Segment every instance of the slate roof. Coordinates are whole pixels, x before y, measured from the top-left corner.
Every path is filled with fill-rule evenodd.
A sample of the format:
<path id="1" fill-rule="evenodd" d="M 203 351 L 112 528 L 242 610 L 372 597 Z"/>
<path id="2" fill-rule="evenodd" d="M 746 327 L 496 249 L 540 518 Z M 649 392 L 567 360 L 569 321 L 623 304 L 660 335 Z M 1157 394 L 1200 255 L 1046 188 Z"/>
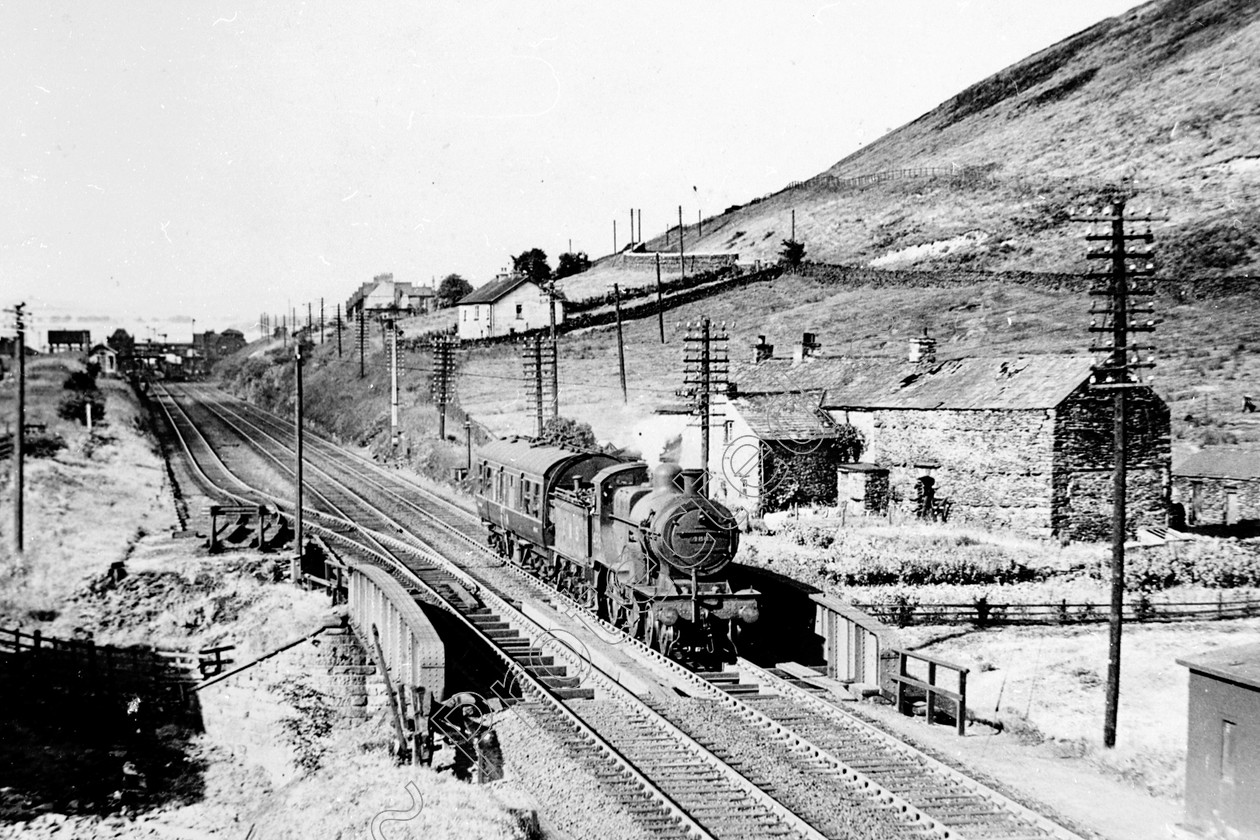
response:
<path id="1" fill-rule="evenodd" d="M 836 425 L 819 407 L 820 392 L 807 392 L 798 394 L 776 395 L 765 395 L 733 399 L 732 403 L 757 437 L 763 440 L 796 440 L 827 439 L 835 436 L 837 430 Z"/>
<path id="2" fill-rule="evenodd" d="M 1245 645 L 1215 650 L 1177 659 L 1177 663 L 1199 672 L 1254 688 L 1260 689 L 1260 642 Z"/>
<path id="3" fill-rule="evenodd" d="M 509 275 L 509 276 L 494 280 L 476 289 L 458 301 L 458 305 L 472 304 L 493 303 L 523 284 L 531 281 L 525 275 Z"/>
<path id="4" fill-rule="evenodd" d="M 1090 377 L 1094 360 L 1091 356 L 1042 355 L 998 358 L 961 358 L 920 365 L 898 358 L 815 357 L 798 364 L 786 359 L 774 359 L 756 363 L 731 363 L 730 377 L 741 395 L 823 392 L 822 407 L 829 409 L 860 408 L 919 409 L 989 409 L 1022 410 L 1054 408 Z"/>
<path id="5" fill-rule="evenodd" d="M 1192 454 L 1173 465 L 1173 475 L 1185 477 L 1201 477 L 1246 480 L 1260 479 L 1260 451 L 1232 448 L 1208 448 Z"/>

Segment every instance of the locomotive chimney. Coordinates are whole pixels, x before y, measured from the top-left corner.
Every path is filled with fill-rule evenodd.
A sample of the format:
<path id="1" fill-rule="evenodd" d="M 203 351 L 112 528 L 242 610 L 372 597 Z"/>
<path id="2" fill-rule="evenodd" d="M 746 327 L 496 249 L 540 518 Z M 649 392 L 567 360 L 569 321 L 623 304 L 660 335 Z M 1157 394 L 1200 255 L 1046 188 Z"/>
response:
<path id="1" fill-rule="evenodd" d="M 754 345 L 754 355 L 753 360 L 754 364 L 758 364 L 766 360 L 773 358 L 774 345 L 766 343 L 764 335 L 759 335 L 757 344 Z"/>
<path id="2" fill-rule="evenodd" d="M 686 470 L 681 473 L 682 495 L 693 496 L 698 495 L 698 482 L 699 476 L 696 471 Z"/>
<path id="3" fill-rule="evenodd" d="M 925 326 L 922 336 L 911 337 L 910 341 L 908 362 L 915 363 L 933 364 L 936 360 L 936 340 L 928 335 L 928 331 Z"/>

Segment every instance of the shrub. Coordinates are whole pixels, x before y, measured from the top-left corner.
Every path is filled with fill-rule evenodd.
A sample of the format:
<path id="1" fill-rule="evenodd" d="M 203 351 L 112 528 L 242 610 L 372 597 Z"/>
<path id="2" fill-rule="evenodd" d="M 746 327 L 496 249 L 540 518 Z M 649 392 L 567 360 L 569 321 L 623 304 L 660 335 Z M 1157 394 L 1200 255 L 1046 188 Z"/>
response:
<path id="1" fill-rule="evenodd" d="M 87 418 L 87 407 L 91 405 L 91 416 L 94 423 L 99 422 L 105 418 L 105 399 L 97 392 L 74 391 L 63 398 L 58 405 L 57 413 L 60 418 L 75 421 L 86 426 Z"/>
<path id="2" fill-rule="evenodd" d="M 1179 546 L 1159 546 L 1132 553 L 1126 558 L 1125 581 L 1127 590 L 1138 592 L 1158 591 L 1179 585 L 1198 584 L 1215 588 L 1231 588 L 1251 586 L 1260 586 L 1260 549 L 1251 544 L 1220 540 L 1198 540 Z"/>

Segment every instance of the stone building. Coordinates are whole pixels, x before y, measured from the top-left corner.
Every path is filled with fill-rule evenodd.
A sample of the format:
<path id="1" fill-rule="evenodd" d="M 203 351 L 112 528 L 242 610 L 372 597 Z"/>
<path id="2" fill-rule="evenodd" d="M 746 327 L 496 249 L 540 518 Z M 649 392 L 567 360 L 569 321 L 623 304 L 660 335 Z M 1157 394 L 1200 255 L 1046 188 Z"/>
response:
<path id="1" fill-rule="evenodd" d="M 729 395 L 714 402 L 724 433 L 722 445 L 712 445 L 708 467 L 715 479 L 709 484 L 731 504 L 759 512 L 773 508 L 762 495 L 786 479 L 773 473 L 774 448 L 823 453 L 824 441 L 860 433 L 862 469 L 837 470 L 847 459 L 837 446 L 826 456 L 844 499 L 853 499 L 857 481 L 867 510 L 879 511 L 881 505 L 865 491 L 866 482 L 887 486 L 888 502 L 912 508 L 929 487 L 930 508 L 952 521 L 1068 540 L 1103 540 L 1111 533 L 1112 407 L 1110 393 L 1091 389 L 1092 357 L 1055 355 L 937 360 L 931 339 L 914 339 L 911 358 L 821 357 L 810 333 L 789 358 L 774 358 L 763 341 L 750 363 L 731 362 Z M 1170 474 L 1169 411 L 1159 396 L 1145 386 L 1128 392 L 1128 505 L 1130 528 L 1166 524 Z M 683 446 L 683 465 L 700 465 L 697 429 L 688 429 Z M 837 487 L 817 495 L 817 503 L 835 503 Z"/>
<path id="2" fill-rule="evenodd" d="M 423 314 L 433 310 L 435 301 L 435 290 L 429 286 L 416 286 L 410 283 L 395 281 L 392 272 L 375 276 L 372 281 L 363 283 L 348 299 L 345 306 L 345 318 L 352 321 L 361 313 L 370 318 L 374 313 L 394 312 L 415 315 Z"/>
<path id="3" fill-rule="evenodd" d="M 1174 501 L 1184 510 L 1185 525 L 1195 527 L 1218 525 L 1233 526 L 1245 521 L 1260 521 L 1260 451 L 1231 447 L 1210 447 L 1190 455 L 1174 464 L 1172 475 Z"/>

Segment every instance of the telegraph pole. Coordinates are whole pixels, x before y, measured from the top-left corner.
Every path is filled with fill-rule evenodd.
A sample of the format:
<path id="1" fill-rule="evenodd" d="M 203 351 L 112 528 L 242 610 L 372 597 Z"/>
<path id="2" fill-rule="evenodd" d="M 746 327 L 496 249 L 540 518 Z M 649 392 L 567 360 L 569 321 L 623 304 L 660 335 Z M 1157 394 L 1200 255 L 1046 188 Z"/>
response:
<path id="1" fill-rule="evenodd" d="M 321 345 L 325 343 L 325 319 L 324 298 L 320 297 L 320 314 L 319 318 L 320 332 L 320 341 Z"/>
<path id="2" fill-rule="evenodd" d="M 1110 214 L 1072 219 L 1106 225 L 1106 232 L 1087 234 L 1087 241 L 1107 244 L 1087 252 L 1087 258 L 1110 262 L 1108 270 L 1088 273 L 1087 277 L 1102 282 L 1089 293 L 1103 299 L 1101 308 L 1091 306 L 1091 315 L 1102 316 L 1102 323 L 1092 320 L 1089 331 L 1109 336 L 1110 342 L 1090 346 L 1091 352 L 1106 353 L 1106 360 L 1094 366 L 1093 388 L 1112 391 L 1114 452 L 1112 489 L 1113 497 L 1111 582 L 1111 599 L 1109 621 L 1109 652 L 1104 727 L 1104 745 L 1109 748 L 1115 746 L 1119 697 L 1123 612 L 1127 488 L 1126 391 L 1143 386 L 1137 371 L 1154 366 L 1149 355 L 1144 361 L 1137 353 L 1152 350 L 1152 345 L 1129 344 L 1131 334 L 1154 331 L 1154 320 L 1139 323 L 1130 319 L 1135 315 L 1153 313 L 1153 307 L 1132 306 L 1130 297 L 1154 295 L 1153 289 L 1142 285 L 1141 278 L 1153 275 L 1153 251 L 1149 249 L 1127 250 L 1128 242 L 1135 241 L 1148 245 L 1154 241 L 1148 226 L 1144 234 L 1125 233 L 1124 200 L 1112 202 Z M 1152 216 L 1128 221 L 1153 221 Z"/>
<path id="3" fill-rule="evenodd" d="M 336 325 L 338 358 L 342 359 L 342 337 L 343 327 L 340 304 L 338 302 L 336 310 Z"/>
<path id="4" fill-rule="evenodd" d="M 614 283 L 614 298 L 616 317 L 618 354 L 620 383 L 623 396 L 623 404 L 628 402 L 626 379 L 625 350 L 624 345 L 619 284 Z"/>
<path id="5" fill-rule="evenodd" d="M 366 330 L 365 314 L 362 308 L 358 311 L 358 343 L 360 367 L 359 376 L 361 380 L 365 375 L 365 364 Z"/>
<path id="6" fill-rule="evenodd" d="M 301 342 L 295 342 L 296 399 L 295 406 L 295 419 L 296 485 L 294 555 L 291 562 L 291 582 L 300 583 L 302 576 L 301 564 L 303 553 L 303 429 L 303 358 Z"/>
<path id="7" fill-rule="evenodd" d="M 431 393 L 439 411 L 439 439 L 445 440 L 446 434 L 447 407 L 450 401 L 450 388 L 452 377 L 454 343 L 450 338 L 443 336 L 434 337 L 432 344 L 433 358 L 432 362 L 433 370 L 431 385 Z"/>
<path id="8" fill-rule="evenodd" d="M 15 556 L 20 568 L 24 563 L 24 502 L 25 412 L 25 302 L 14 305 L 16 328 L 16 336 L 15 349 L 17 368 L 16 429 L 14 435 L 15 480 L 14 507 L 15 522 L 14 520 Z"/>
<path id="9" fill-rule="evenodd" d="M 544 428 L 543 358 L 541 337 L 535 336 L 526 341 L 523 352 L 524 370 L 527 386 L 530 396 L 529 402 L 536 413 L 536 436 L 541 438 Z"/>
<path id="10" fill-rule="evenodd" d="M 398 353 L 397 338 L 398 330 L 395 322 L 392 317 L 384 319 L 383 324 L 387 331 L 390 342 L 389 346 L 391 375 L 391 439 L 396 439 L 399 423 L 398 388 Z"/>
<path id="11" fill-rule="evenodd" d="M 660 253 L 657 251 L 655 260 L 656 276 L 656 285 L 658 309 L 658 324 L 660 343 L 665 344 L 665 338 L 664 313 Z"/>
<path id="12" fill-rule="evenodd" d="M 550 357 L 551 415 L 554 419 L 559 416 L 558 401 L 558 353 L 556 323 L 556 303 L 557 295 L 555 278 L 548 279 L 545 289 L 549 304 L 550 330 Z"/>
<path id="13" fill-rule="evenodd" d="M 614 218 L 612 222 L 613 232 L 613 246 L 612 253 L 615 254 L 617 253 L 617 230 L 616 219 Z"/>
<path id="14" fill-rule="evenodd" d="M 681 278 L 685 279 L 686 275 L 685 268 L 685 234 L 683 224 L 682 206 L 680 204 L 678 207 L 679 232 L 680 268 L 681 274 Z"/>
<path id="15" fill-rule="evenodd" d="M 308 311 L 307 316 L 306 329 L 308 336 L 312 333 L 312 304 L 308 301 Z"/>
<path id="16" fill-rule="evenodd" d="M 724 324 L 715 331 L 710 320 L 706 315 L 699 323 L 689 326 L 689 330 L 684 339 L 684 358 L 685 384 L 689 385 L 677 394 L 691 398 L 693 414 L 699 418 L 701 434 L 701 452 L 702 468 L 701 493 L 707 496 L 712 418 L 712 395 L 725 390 L 728 382 L 729 362 L 727 347 L 727 336 Z"/>

